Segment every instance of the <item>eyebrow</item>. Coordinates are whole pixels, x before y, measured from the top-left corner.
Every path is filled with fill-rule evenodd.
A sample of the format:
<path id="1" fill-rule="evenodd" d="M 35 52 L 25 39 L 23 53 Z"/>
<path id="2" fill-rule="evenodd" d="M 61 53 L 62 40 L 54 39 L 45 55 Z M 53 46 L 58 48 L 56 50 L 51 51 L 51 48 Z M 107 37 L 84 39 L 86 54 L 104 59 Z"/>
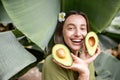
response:
<path id="1" fill-rule="evenodd" d="M 70 23 L 65 26 L 67 26 L 71 25 L 74 26 L 76 26 L 72 23 Z M 87 26 L 87 24 L 81 24 L 81 26 Z"/>
<path id="2" fill-rule="evenodd" d="M 87 24 L 81 24 L 81 26 L 87 26 Z"/>
<path id="3" fill-rule="evenodd" d="M 71 26 L 76 26 L 72 23 L 68 24 L 65 26 L 73 25 Z"/>

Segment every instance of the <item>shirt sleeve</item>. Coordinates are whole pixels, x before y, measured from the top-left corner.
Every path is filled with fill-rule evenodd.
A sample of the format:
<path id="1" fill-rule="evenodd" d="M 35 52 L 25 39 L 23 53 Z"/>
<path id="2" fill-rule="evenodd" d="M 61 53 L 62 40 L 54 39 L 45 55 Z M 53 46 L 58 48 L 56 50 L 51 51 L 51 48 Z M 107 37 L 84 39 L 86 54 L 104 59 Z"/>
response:
<path id="1" fill-rule="evenodd" d="M 44 65 L 43 63 L 42 74 L 42 80 L 69 80 L 67 74 L 67 72 L 65 71 L 66 70 L 57 65 L 52 61 L 52 56 L 51 55 L 49 56 L 45 59 Z"/>
<path id="2" fill-rule="evenodd" d="M 90 80 L 96 80 L 95 77 L 95 72 L 94 67 L 94 63 L 92 63 L 89 65 L 90 75 Z"/>

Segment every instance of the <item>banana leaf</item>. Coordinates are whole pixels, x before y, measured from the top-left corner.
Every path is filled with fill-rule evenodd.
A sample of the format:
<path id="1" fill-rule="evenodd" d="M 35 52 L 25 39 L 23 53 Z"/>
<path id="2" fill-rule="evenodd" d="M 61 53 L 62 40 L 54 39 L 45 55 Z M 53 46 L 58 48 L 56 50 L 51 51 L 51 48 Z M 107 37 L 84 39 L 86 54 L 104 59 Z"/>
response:
<path id="1" fill-rule="evenodd" d="M 106 29 L 118 12 L 118 11 L 120 8 L 120 0 L 114 0 L 116 1 L 110 0 L 105 0 L 107 1 L 99 0 L 90 0 L 92 1 L 87 0 L 0 0 L 0 21 L 4 24 L 4 20 L 7 24 L 10 20 L 15 25 L 18 30 L 19 30 L 32 41 L 36 44 L 37 44 L 43 51 L 48 44 L 48 43 L 51 38 L 51 37 L 54 32 L 56 26 L 57 20 L 57 16 L 60 11 L 64 11 L 66 12 L 73 9 L 76 10 L 82 11 L 87 14 L 90 22 L 91 29 L 96 32 L 100 33 L 104 31 L 104 29 Z M 109 43 L 113 41 L 109 40 L 109 37 L 106 38 L 106 37 L 102 35 L 103 36 L 99 38 L 104 40 L 101 41 L 103 41 L 102 44 L 106 43 L 105 42 L 105 38 Z M 98 73 L 100 75 L 104 73 L 101 73 L 104 68 L 103 66 L 102 66 L 99 67 L 102 67 L 100 72 Z M 118 72 L 112 70 L 113 72 L 117 72 L 114 74 L 115 77 L 119 79 L 119 76 L 115 75 Z M 116 36 L 116 34 L 112 34 L 113 37 L 116 37 L 116 39 L 119 37 L 119 34 Z M 110 74 L 110 79 L 111 77 L 111 72 L 109 72 L 108 70 L 105 75 Z M 110 71 L 111 71 L 111 66 L 110 68 L 108 64 L 105 69 L 110 69 Z M 110 46 L 108 45 L 103 45 L 104 48 L 108 48 Z M 5 75 L 10 71 L 2 71 L 7 73 L 3 74 Z M 11 75 L 10 73 L 8 77 L 6 78 L 11 77 Z M 97 66 L 95 67 L 98 67 L 100 65 L 96 64 Z M 112 65 L 112 69 L 114 66 L 115 65 Z M 111 32 L 109 34 L 111 37 Z M 2 43 L 3 45 L 7 43 Z M 4 49 L 2 50 L 0 50 L 1 51 L 6 50 Z M 2 60 L 4 57 L 1 58 L 1 59 Z M 3 75 L 0 76 L 1 77 L 3 77 Z M 10 64 L 13 66 L 15 65 Z M 7 70 L 7 67 L 6 69 L 3 70 Z M 116 44 L 117 43 L 113 44 L 116 45 Z M 108 58 L 111 59 L 111 58 L 112 57 Z M 24 62 L 25 61 L 21 62 L 24 63 Z M 25 64 L 24 68 L 26 66 Z M 22 66 L 21 70 L 23 68 Z M 3 69 L 1 68 L 0 68 L 1 70 Z M 18 52 L 20 51 L 19 49 Z M 100 59 L 102 58 L 97 58 Z M 24 59 L 19 59 L 22 60 Z M 15 72 L 14 75 L 16 72 L 15 70 Z M 12 50 L 14 50 L 13 48 Z M 6 57 L 8 57 L 7 55 Z M 26 59 L 28 59 L 27 57 Z M 18 70 L 17 72 L 19 72 Z M 2 4 L 1 2 L 2 1 Z M 110 45 L 111 47 L 111 44 Z M 107 60 L 106 61 L 107 63 Z M 3 63 L 4 65 L 4 62 Z M 101 63 L 102 65 L 102 62 Z M 109 63 L 110 65 L 110 62 Z M 12 75 L 13 77 L 13 74 Z"/>
<path id="2" fill-rule="evenodd" d="M 20 31 L 21 31 L 29 38 L 38 45 L 38 46 L 44 50 L 45 46 L 47 46 L 48 42 L 50 39 L 54 31 L 57 19 L 57 14 L 59 13 L 61 7 L 61 12 L 62 11 L 64 11 L 66 12 L 71 9 L 78 10 L 85 12 L 87 14 L 90 21 L 91 29 L 96 32 L 101 32 L 106 28 L 107 28 L 110 23 L 115 15 L 117 14 L 120 7 L 120 0 L 117 0 L 113 2 L 112 0 L 103 1 L 99 0 L 92 0 L 91 2 L 93 3 L 89 4 L 90 2 L 90 1 L 86 1 L 80 0 L 82 1 L 74 0 L 68 0 L 70 1 L 65 0 L 61 0 L 61 6 L 60 8 L 60 1 L 53 1 L 55 0 L 48 2 L 50 1 L 37 1 L 39 0 L 31 1 L 25 1 L 25 2 L 21 0 L 21 1 L 14 0 L 10 1 L 6 0 L 2 0 L 4 6 L 8 14 L 13 21 L 13 22 Z M 14 4 L 14 8 L 13 6 Z M 50 5 L 52 6 L 49 6 Z M 47 31 L 44 31 L 45 30 Z"/>
<path id="3" fill-rule="evenodd" d="M 116 42 L 120 43 L 120 10 L 118 14 L 114 19 L 113 19 L 109 27 L 107 28 L 106 28 L 105 32 L 102 33 L 105 34 L 105 35 L 110 37 L 116 41 Z"/>
<path id="4" fill-rule="evenodd" d="M 54 32 L 56 26 L 58 13 L 60 12 L 60 1 L 58 0 L 2 0 L 3 5 L 9 16 L 13 22 L 14 25 L 32 41 L 36 44 L 43 50 L 44 50 L 46 46 L 47 46 L 49 41 L 51 37 Z"/>
<path id="5" fill-rule="evenodd" d="M 101 51 L 105 51 L 106 49 L 110 49 L 114 48 L 118 46 L 118 43 L 116 41 L 109 37 L 103 34 L 98 34 L 100 46 L 101 46 Z"/>
<path id="6" fill-rule="evenodd" d="M 94 63 L 96 72 L 97 73 L 96 80 L 120 80 L 120 75 L 119 77 L 120 71 L 120 67 L 119 69 L 120 64 L 120 60 L 119 60 L 113 56 L 111 55 L 109 54 L 111 53 L 108 53 L 104 52 L 100 54 L 96 59 Z"/>
<path id="7" fill-rule="evenodd" d="M 13 77 L 16 73 L 18 77 L 19 76 L 23 74 L 28 70 L 34 66 L 35 66 L 34 62 L 36 62 L 36 60 L 35 55 L 34 57 L 31 53 L 24 49 L 24 48 L 18 41 L 14 35 L 11 31 L 7 31 L 5 32 L 0 32 L 0 46 L 1 44 L 0 51 L 0 80 L 7 80 L 12 77 Z M 22 71 L 23 70 L 25 71 Z M 22 73 L 19 73 L 20 72 Z"/>
<path id="8" fill-rule="evenodd" d="M 72 9 L 75 10 L 81 11 L 87 14 L 90 22 L 91 30 L 93 30 L 93 31 L 101 33 L 105 29 L 109 26 L 112 20 L 116 15 L 118 12 L 120 8 L 120 0 L 114 0 L 116 1 L 110 0 L 104 0 L 106 1 L 102 0 L 62 0 L 61 3 L 63 4 L 62 7 L 62 11 L 65 11 L 66 12 Z"/>
<path id="9" fill-rule="evenodd" d="M 6 11 L 3 6 L 1 0 L 0 1 L 0 23 L 2 23 L 5 27 L 8 23 L 12 23 L 12 22 Z"/>

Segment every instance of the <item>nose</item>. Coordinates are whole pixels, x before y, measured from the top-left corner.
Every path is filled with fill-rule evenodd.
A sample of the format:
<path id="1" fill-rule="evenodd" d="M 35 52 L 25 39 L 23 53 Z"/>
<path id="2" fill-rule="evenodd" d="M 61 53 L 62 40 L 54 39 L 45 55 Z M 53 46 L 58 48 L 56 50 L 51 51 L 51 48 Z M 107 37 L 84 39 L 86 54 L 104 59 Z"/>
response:
<path id="1" fill-rule="evenodd" d="M 82 35 L 82 34 L 80 30 L 76 30 L 75 33 L 75 37 L 81 37 Z"/>

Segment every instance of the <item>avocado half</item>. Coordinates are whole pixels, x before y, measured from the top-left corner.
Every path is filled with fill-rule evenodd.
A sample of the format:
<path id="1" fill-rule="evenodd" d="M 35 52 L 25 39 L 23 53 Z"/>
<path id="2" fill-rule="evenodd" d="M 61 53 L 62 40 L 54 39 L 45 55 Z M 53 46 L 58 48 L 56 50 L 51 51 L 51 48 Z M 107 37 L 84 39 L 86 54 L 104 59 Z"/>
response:
<path id="1" fill-rule="evenodd" d="M 99 40 L 98 42 L 98 37 L 96 33 L 92 31 L 88 33 L 85 38 L 85 43 L 88 54 L 92 56 L 93 55 L 95 54 L 98 44 Z"/>
<path id="2" fill-rule="evenodd" d="M 52 51 L 52 55 L 55 60 L 61 64 L 65 66 L 71 66 L 73 62 L 70 52 L 70 51 L 65 45 L 61 44 L 57 44 L 53 46 Z"/>

